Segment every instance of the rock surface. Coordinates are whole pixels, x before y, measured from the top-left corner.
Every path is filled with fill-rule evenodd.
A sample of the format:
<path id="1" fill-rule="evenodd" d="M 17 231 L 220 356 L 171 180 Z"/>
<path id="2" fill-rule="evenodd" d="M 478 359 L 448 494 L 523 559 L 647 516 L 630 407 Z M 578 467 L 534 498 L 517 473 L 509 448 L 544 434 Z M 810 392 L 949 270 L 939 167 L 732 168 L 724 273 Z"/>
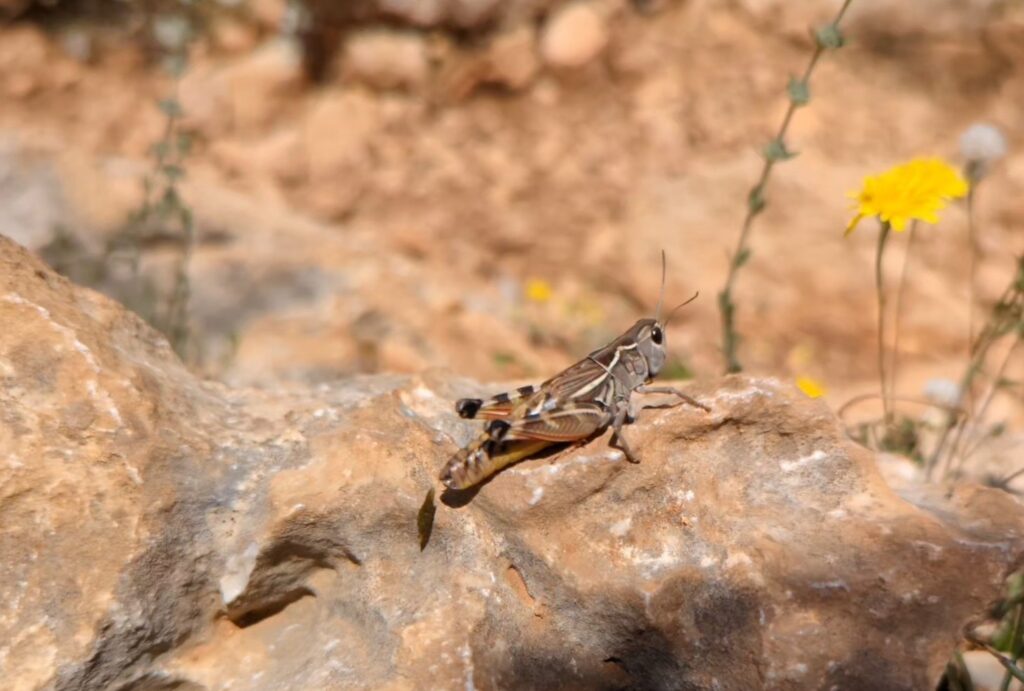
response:
<path id="1" fill-rule="evenodd" d="M 691 387 L 690 392 L 713 407 L 712 414 L 681 408 L 647 410 L 627 432 L 643 463 L 631 466 L 601 438 L 577 449 L 509 468 L 472 496 L 449 497 L 438 509 L 431 544 L 419 551 L 415 517 L 424 492 L 449 454 L 476 431 L 451 413 L 452 398 L 485 389 L 445 374 L 364 377 L 269 391 L 231 388 L 195 379 L 173 356 L 164 340 L 114 302 L 68 283 L 11 241 L 0 239 L 0 465 L 0 674 L 13 689 L 560 688 L 932 688 L 965 626 L 1001 594 L 1003 577 L 1024 559 L 1024 509 L 1003 492 L 966 486 L 912 490 L 903 499 L 887 487 L 869 454 L 843 439 L 828 408 L 770 380 L 732 378 Z"/>
<path id="2" fill-rule="evenodd" d="M 540 48 L 541 53 L 547 63 L 555 67 L 572 68 L 580 67 L 596 58 L 607 45 L 609 38 L 604 18 L 599 11 L 589 4 L 583 3 L 572 3 L 559 8 L 546 23 L 541 39 Z"/>

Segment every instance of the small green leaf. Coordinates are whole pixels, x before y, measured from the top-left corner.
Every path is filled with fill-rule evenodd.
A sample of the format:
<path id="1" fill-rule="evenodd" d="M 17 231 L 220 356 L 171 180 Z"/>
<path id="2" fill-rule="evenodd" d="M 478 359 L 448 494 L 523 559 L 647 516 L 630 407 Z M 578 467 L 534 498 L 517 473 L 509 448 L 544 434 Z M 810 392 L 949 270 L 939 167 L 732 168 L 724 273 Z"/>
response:
<path id="1" fill-rule="evenodd" d="M 188 133 L 179 133 L 177 139 L 177 148 L 179 153 L 183 156 L 188 154 L 192 147 L 193 141 L 193 136 Z"/>
<path id="2" fill-rule="evenodd" d="M 770 161 L 782 161 L 794 158 L 797 154 L 788 150 L 784 142 L 781 139 L 777 138 L 770 141 L 765 147 L 763 153 L 766 159 Z"/>
<path id="3" fill-rule="evenodd" d="M 166 72 L 173 77 L 180 78 L 184 73 L 188 65 L 187 54 L 180 52 L 164 56 L 161 61 L 161 65 Z"/>
<path id="4" fill-rule="evenodd" d="M 751 250 L 748 248 L 743 248 L 736 256 L 734 261 L 736 269 L 742 267 L 750 258 L 751 254 Z"/>
<path id="5" fill-rule="evenodd" d="M 497 351 L 492 354 L 492 357 L 494 364 L 500 367 L 506 367 L 515 363 L 516 359 L 514 354 L 504 351 Z"/>
<path id="6" fill-rule="evenodd" d="M 168 155 L 169 149 L 167 142 L 163 140 L 154 144 L 150 148 L 150 153 L 154 158 L 163 159 Z"/>
<path id="7" fill-rule="evenodd" d="M 169 181 L 177 181 L 183 178 L 185 174 L 184 170 L 181 166 L 172 164 L 166 164 L 161 167 L 162 172 Z"/>
<path id="8" fill-rule="evenodd" d="M 802 106 L 807 104 L 810 99 L 810 91 L 808 81 L 791 77 L 787 87 L 787 92 L 792 103 L 797 106 Z"/>
<path id="9" fill-rule="evenodd" d="M 815 39 L 819 47 L 825 50 L 834 50 L 844 46 L 844 38 L 838 27 L 835 23 L 830 23 L 822 26 L 817 29 L 814 34 Z"/>
<path id="10" fill-rule="evenodd" d="M 157 202 L 155 210 L 162 218 L 167 218 L 179 215 L 179 211 L 183 206 L 182 201 L 175 187 L 168 185 L 164 189 Z"/>
<path id="11" fill-rule="evenodd" d="M 766 201 L 763 195 L 762 186 L 759 185 L 752 188 L 748 196 L 748 208 L 751 215 L 755 215 L 761 212 L 766 206 Z"/>
<path id="12" fill-rule="evenodd" d="M 728 317 L 733 313 L 733 304 L 729 295 L 725 290 L 718 293 L 718 301 L 719 309 Z"/>
<path id="13" fill-rule="evenodd" d="M 161 99 L 158 103 L 159 108 L 168 118 L 180 118 L 183 114 L 183 110 L 179 102 L 175 99 L 171 98 Z"/>

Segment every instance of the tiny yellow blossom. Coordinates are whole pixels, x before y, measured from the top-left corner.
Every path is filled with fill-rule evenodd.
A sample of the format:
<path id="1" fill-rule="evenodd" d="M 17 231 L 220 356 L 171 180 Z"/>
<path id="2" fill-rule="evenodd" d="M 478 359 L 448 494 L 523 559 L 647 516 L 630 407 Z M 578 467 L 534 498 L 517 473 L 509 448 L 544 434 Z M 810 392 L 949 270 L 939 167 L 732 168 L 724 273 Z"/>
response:
<path id="1" fill-rule="evenodd" d="M 856 215 L 847 226 L 846 234 L 851 233 L 864 217 L 876 216 L 883 222 L 889 223 L 893 230 L 898 232 L 904 230 L 909 220 L 916 219 L 933 224 L 938 221 L 938 213 L 952 199 L 966 196 L 968 189 L 967 183 L 953 167 L 938 158 L 920 158 L 897 166 L 885 172 L 865 178 L 862 189 L 849 195 L 856 200 Z"/>
<path id="2" fill-rule="evenodd" d="M 589 298 L 583 297 L 569 306 L 567 313 L 572 316 L 581 319 L 588 326 L 592 327 L 600 325 L 605 320 L 605 314 L 600 304 Z"/>
<path id="3" fill-rule="evenodd" d="M 801 376 L 797 378 L 795 383 L 798 389 L 810 398 L 814 399 L 822 397 L 826 392 L 825 388 L 819 381 L 807 376 Z"/>
<path id="4" fill-rule="evenodd" d="M 527 281 L 525 288 L 525 295 L 528 300 L 539 303 L 544 303 L 549 301 L 552 297 L 553 292 L 550 284 L 546 281 L 542 279 L 538 279 L 534 278 Z"/>

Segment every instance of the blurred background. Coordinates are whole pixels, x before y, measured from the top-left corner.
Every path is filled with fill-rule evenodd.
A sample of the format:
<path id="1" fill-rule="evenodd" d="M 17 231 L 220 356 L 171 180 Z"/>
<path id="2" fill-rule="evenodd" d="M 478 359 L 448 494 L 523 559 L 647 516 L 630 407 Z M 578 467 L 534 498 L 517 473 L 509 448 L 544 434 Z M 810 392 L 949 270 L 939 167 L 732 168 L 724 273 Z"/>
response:
<path id="1" fill-rule="evenodd" d="M 838 0 L 372 0 L 74 1 L 0 0 L 0 231 L 39 253 L 58 270 L 127 304 L 165 332 L 187 363 L 200 374 L 236 385 L 281 386 L 316 383 L 352 374 L 443 369 L 485 382 L 544 379 L 653 312 L 659 294 L 661 249 L 668 257 L 667 304 L 702 292 L 671 327 L 668 378 L 712 378 L 724 372 L 717 302 L 767 143 L 787 110 L 786 83 L 804 70 L 815 44 L 811 29 L 836 15 Z M 1024 3 L 1016 0 L 854 0 L 842 23 L 846 46 L 824 54 L 810 82 L 811 102 L 796 112 L 785 143 L 799 155 L 775 167 L 734 294 L 744 371 L 793 381 L 811 377 L 836 409 L 855 395 L 877 390 L 873 265 L 877 228 L 868 222 L 844 239 L 854 191 L 866 176 L 918 155 L 940 156 L 960 168 L 959 136 L 971 123 L 997 125 L 1010 145 L 975 197 L 978 322 L 1004 288 L 1023 249 Z M 903 299 L 896 392 L 911 398 L 959 376 L 966 363 L 970 301 L 966 212 L 961 202 L 917 234 Z M 992 419 L 1017 424 L 1019 392 L 1013 387 L 993 407 Z M 897 280 L 907 240 L 903 233 L 889 247 L 887 276 Z M 990 462 L 1011 470 L 1016 441 L 991 454 Z"/>

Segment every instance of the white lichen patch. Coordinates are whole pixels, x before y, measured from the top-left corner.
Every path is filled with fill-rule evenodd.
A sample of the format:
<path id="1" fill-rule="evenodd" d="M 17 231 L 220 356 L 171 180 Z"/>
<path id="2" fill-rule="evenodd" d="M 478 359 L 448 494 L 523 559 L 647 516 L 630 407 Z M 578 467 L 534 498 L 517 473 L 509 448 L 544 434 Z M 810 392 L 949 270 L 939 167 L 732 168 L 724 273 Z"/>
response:
<path id="1" fill-rule="evenodd" d="M 700 560 L 699 564 L 701 568 L 710 568 L 714 566 L 718 563 L 718 559 L 711 555 L 704 555 Z"/>
<path id="2" fill-rule="evenodd" d="M 715 402 L 746 403 L 759 398 L 773 398 L 776 394 L 776 390 L 781 384 L 776 378 L 766 378 L 755 381 L 753 386 L 740 390 L 720 390 L 716 392 L 712 400 Z M 762 384 L 766 386 L 759 386 L 756 384 Z M 713 411 L 716 407 L 712 405 Z"/>
<path id="3" fill-rule="evenodd" d="M 469 645 L 465 644 L 459 648 L 459 654 L 464 666 L 464 687 L 465 691 L 475 691 L 475 687 L 473 678 L 474 672 L 474 668 L 471 649 Z"/>
<path id="4" fill-rule="evenodd" d="M 626 545 L 621 549 L 621 553 L 624 558 L 639 568 L 643 576 L 648 579 L 654 579 L 664 570 L 680 567 L 688 555 L 679 542 L 678 538 L 670 537 L 661 541 L 660 548 L 657 552 L 650 550 L 640 549 L 632 545 Z"/>
<path id="5" fill-rule="evenodd" d="M 414 397 L 422 401 L 429 401 L 437 398 L 436 394 L 430 389 L 420 384 L 419 384 L 410 392 Z"/>
<path id="6" fill-rule="evenodd" d="M 696 497 L 695 493 L 692 489 L 684 490 L 679 489 L 672 492 L 671 495 L 678 503 L 692 503 Z"/>
<path id="7" fill-rule="evenodd" d="M 809 585 L 816 590 L 823 591 L 842 591 L 849 592 L 850 588 L 846 582 L 840 579 L 833 579 L 835 580 L 813 582 Z"/>
<path id="8" fill-rule="evenodd" d="M 608 532 L 617 537 L 623 537 L 630 530 L 632 522 L 632 517 L 628 516 L 611 525 Z"/>
<path id="9" fill-rule="evenodd" d="M 929 561 L 933 561 L 939 559 L 943 551 L 943 548 L 939 546 L 929 542 L 919 540 L 915 540 L 910 543 L 919 548 L 923 548 L 923 551 L 927 552 Z"/>
<path id="10" fill-rule="evenodd" d="M 730 552 L 725 560 L 724 565 L 727 569 L 731 569 L 741 566 L 749 566 L 753 564 L 751 557 L 747 554 L 743 552 Z"/>
<path id="11" fill-rule="evenodd" d="M 812 453 L 792 461 L 784 461 L 780 462 L 780 467 L 783 472 L 791 472 L 809 464 L 824 460 L 828 458 L 828 454 L 822 450 L 815 450 Z"/>
<path id="12" fill-rule="evenodd" d="M 230 605 L 237 597 L 243 593 L 254 568 L 259 551 L 258 545 L 254 541 L 240 554 L 231 555 L 225 562 L 225 571 L 219 582 L 220 591 L 222 596 L 222 600 L 225 605 Z"/>
<path id="13" fill-rule="evenodd" d="M 129 477 L 135 485 L 143 485 L 143 480 L 137 468 L 130 463 L 125 458 L 124 465 Z"/>

